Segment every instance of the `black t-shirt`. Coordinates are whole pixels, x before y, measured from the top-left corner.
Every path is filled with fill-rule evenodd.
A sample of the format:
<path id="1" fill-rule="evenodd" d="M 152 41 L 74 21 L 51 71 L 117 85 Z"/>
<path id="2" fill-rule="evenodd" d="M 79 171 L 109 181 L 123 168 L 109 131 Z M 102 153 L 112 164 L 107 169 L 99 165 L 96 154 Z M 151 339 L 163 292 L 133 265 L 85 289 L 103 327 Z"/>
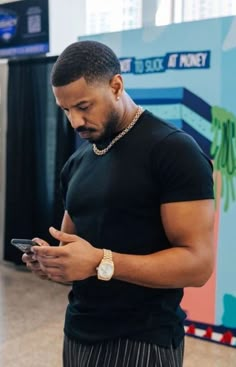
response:
<path id="1" fill-rule="evenodd" d="M 160 214 L 160 205 L 164 203 L 213 198 L 212 164 L 191 137 L 181 130 L 157 118 L 148 111 L 144 111 L 135 126 L 103 156 L 94 155 L 91 144 L 86 142 L 72 156 L 64 166 L 61 177 L 65 205 L 76 227 L 77 234 L 98 248 L 107 248 L 119 253 L 134 254 L 148 254 L 172 247 L 164 232 Z M 183 289 L 156 289 L 145 287 L 114 279 L 108 282 L 100 281 L 95 276 L 85 280 L 73 282 L 72 290 L 69 295 L 69 303 L 66 314 L 65 333 L 70 337 L 85 343 L 91 343 L 119 337 L 124 337 L 136 340 L 142 340 L 162 346 L 178 345 L 184 334 L 183 322 L 185 315 L 179 306 L 183 295 Z"/>

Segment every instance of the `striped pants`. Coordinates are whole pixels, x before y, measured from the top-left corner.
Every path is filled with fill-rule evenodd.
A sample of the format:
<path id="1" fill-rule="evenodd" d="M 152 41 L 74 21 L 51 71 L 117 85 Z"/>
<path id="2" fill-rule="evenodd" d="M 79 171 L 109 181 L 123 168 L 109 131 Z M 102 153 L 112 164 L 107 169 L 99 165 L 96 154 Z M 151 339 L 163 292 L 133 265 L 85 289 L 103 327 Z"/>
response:
<path id="1" fill-rule="evenodd" d="M 89 345 L 79 344 L 77 341 L 71 340 L 65 336 L 64 340 L 63 361 L 63 367 L 183 367 L 184 340 L 177 349 L 172 348 L 174 347 L 167 348 L 159 347 L 156 345 L 143 342 L 134 341 L 127 339 L 121 339 Z"/>

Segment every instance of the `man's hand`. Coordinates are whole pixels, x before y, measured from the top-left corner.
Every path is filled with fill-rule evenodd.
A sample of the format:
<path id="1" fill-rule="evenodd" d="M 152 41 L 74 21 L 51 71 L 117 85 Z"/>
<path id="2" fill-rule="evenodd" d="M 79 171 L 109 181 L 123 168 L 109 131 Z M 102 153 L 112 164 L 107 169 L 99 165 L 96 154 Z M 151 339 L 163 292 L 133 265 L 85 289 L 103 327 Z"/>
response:
<path id="1" fill-rule="evenodd" d="M 96 275 L 96 268 L 103 256 L 103 250 L 95 248 L 87 241 L 76 235 L 68 234 L 50 227 L 49 231 L 52 236 L 60 242 L 65 244 L 64 246 L 56 247 L 47 246 L 39 247 L 36 246 L 32 248 L 34 254 L 33 259 L 37 260 L 40 265 L 40 270 L 52 280 L 61 282 L 66 281 L 82 280 L 92 276 Z"/>
<path id="2" fill-rule="evenodd" d="M 34 256 L 33 252 L 27 252 L 29 253 L 24 253 L 22 257 L 22 261 L 26 264 L 27 268 L 31 270 L 34 274 L 42 279 L 48 279 L 48 275 L 42 270 L 38 261 L 33 258 Z M 47 247 L 49 246 L 49 244 L 41 239 L 37 238 L 34 238 L 33 241 L 37 242 L 40 246 Z"/>

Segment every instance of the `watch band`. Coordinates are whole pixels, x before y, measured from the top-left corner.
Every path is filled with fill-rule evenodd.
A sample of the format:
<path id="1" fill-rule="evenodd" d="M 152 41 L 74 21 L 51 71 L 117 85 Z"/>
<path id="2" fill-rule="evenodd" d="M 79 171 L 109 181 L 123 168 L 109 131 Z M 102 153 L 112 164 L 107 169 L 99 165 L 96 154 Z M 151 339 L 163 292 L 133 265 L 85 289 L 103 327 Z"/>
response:
<path id="1" fill-rule="evenodd" d="M 107 249 L 103 249 L 103 254 L 104 252 L 103 256 L 103 260 L 113 261 L 112 260 L 112 251 Z"/>

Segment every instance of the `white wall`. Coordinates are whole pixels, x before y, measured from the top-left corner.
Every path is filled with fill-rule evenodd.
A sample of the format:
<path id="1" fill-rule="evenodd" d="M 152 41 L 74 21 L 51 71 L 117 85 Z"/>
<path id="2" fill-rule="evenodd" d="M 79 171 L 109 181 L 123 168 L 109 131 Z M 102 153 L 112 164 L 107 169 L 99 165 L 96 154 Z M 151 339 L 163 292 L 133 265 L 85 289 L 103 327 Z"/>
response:
<path id="1" fill-rule="evenodd" d="M 4 222 L 5 214 L 5 179 L 6 175 L 5 172 L 6 166 L 5 162 L 6 158 L 6 128 L 7 122 L 6 124 L 7 112 L 7 92 L 8 70 L 8 65 L 6 60 L 0 60 L 0 262 L 3 258 L 4 238 L 4 228 L 5 220 Z"/>
<path id="2" fill-rule="evenodd" d="M 85 35 L 86 23 L 86 0 L 49 0 L 49 4 L 50 42 L 50 51 L 48 55 L 58 55 L 70 44 L 77 41 L 79 35 L 80 36 Z"/>

